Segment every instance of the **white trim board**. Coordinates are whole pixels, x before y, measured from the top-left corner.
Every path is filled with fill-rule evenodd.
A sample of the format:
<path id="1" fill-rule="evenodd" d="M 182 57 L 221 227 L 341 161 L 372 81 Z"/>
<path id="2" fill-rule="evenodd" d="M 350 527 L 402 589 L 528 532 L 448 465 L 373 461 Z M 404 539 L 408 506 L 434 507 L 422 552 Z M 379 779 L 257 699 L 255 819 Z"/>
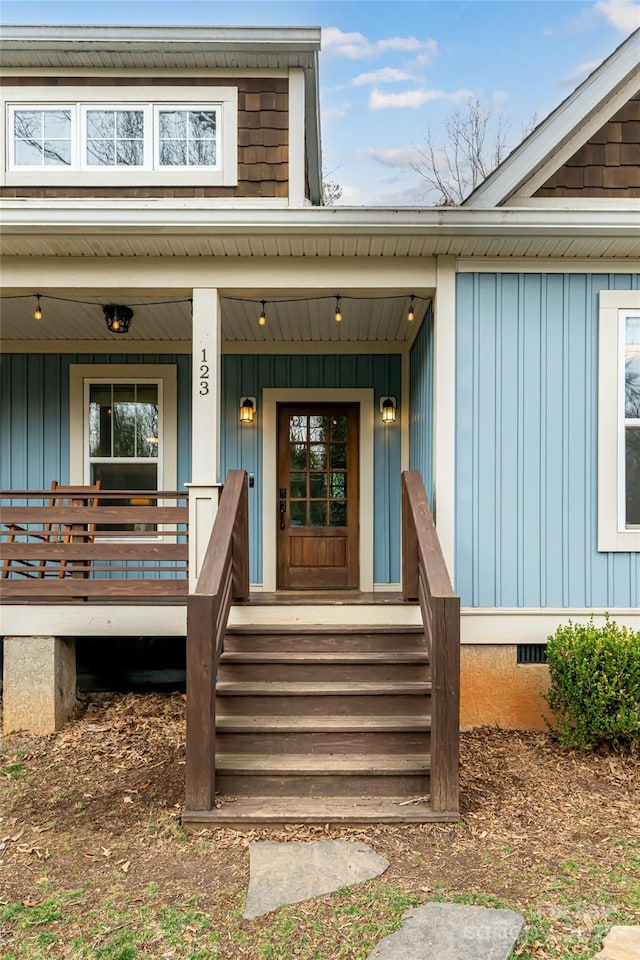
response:
<path id="1" fill-rule="evenodd" d="M 360 591 L 373 591 L 373 568 L 374 546 L 373 542 L 374 464 L 374 389 L 332 388 L 303 389 L 297 388 L 263 388 L 261 401 L 262 415 L 263 525 L 263 590 L 269 592 L 276 591 L 277 551 L 276 522 L 277 482 L 277 403 L 313 403 L 317 402 L 356 403 L 360 405 L 359 465 L 360 473 L 359 561 L 360 575 Z"/>

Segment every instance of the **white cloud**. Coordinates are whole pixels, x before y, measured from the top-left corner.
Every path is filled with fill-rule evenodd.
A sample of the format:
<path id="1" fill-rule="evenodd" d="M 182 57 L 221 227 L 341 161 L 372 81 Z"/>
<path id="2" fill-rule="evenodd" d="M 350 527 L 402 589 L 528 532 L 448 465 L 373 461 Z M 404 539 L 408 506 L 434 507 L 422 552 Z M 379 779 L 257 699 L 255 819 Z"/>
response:
<path id="1" fill-rule="evenodd" d="M 437 89 L 418 89 L 395 93 L 384 93 L 377 89 L 371 91 L 369 102 L 369 109 L 373 111 L 388 108 L 409 108 L 416 109 L 431 101 L 445 99 L 454 101 L 466 99 L 473 95 L 472 91 L 464 89 L 448 92 Z"/>
<path id="2" fill-rule="evenodd" d="M 322 120 L 325 120 L 335 118 L 342 118 L 347 115 L 352 105 L 347 101 L 343 101 L 343 102 L 332 107 L 322 109 Z"/>
<path id="3" fill-rule="evenodd" d="M 597 67 L 601 64 L 601 60 L 595 60 L 580 64 L 572 73 L 562 79 L 560 82 L 562 86 L 576 87 L 580 83 Z"/>
<path id="4" fill-rule="evenodd" d="M 437 42 L 432 39 L 420 40 L 415 37 L 392 37 L 372 42 L 360 32 L 343 32 L 339 28 L 329 27 L 322 30 L 322 48 L 323 52 L 356 60 L 372 58 L 384 52 L 392 51 L 418 54 L 422 57 L 428 56 L 431 60 L 437 52 Z"/>
<path id="5" fill-rule="evenodd" d="M 499 105 L 505 102 L 509 99 L 510 95 L 507 91 L 497 89 L 492 92 L 491 96 L 491 100 L 493 104 Z"/>
<path id="6" fill-rule="evenodd" d="M 350 83 L 355 86 L 362 86 L 374 83 L 392 83 L 404 81 L 412 79 L 411 74 L 403 70 L 390 67 L 386 67 L 373 71 L 359 74 Z"/>
<path id="7" fill-rule="evenodd" d="M 603 16 L 612 25 L 622 33 L 629 33 L 640 27 L 640 3 L 633 0 L 599 0 L 595 5 L 596 11 Z"/>
<path id="8" fill-rule="evenodd" d="M 364 155 L 372 159 L 385 166 L 396 168 L 411 168 L 422 159 L 419 150 L 415 145 L 411 144 L 403 147 L 380 149 L 373 147 L 368 147 Z"/>
<path id="9" fill-rule="evenodd" d="M 347 184 L 342 184 L 342 193 L 340 198 L 336 205 L 358 206 L 366 204 L 366 194 L 361 188 L 352 186 Z"/>

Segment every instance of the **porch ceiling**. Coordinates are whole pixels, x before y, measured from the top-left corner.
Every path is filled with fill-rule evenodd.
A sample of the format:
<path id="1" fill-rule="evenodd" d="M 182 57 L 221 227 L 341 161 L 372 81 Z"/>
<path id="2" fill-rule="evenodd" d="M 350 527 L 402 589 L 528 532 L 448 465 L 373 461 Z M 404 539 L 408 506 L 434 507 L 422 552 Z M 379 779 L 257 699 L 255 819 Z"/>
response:
<path id="1" fill-rule="evenodd" d="M 109 289 L 104 297 L 94 290 L 89 292 L 75 289 L 50 291 L 51 297 L 70 297 L 70 301 L 49 298 L 48 289 L 36 288 L 41 295 L 42 318 L 39 322 L 32 317 L 36 303 L 34 290 L 5 291 L 1 304 L 1 332 L 4 348 L 10 348 L 11 341 L 102 342 L 106 345 L 126 347 L 132 343 L 191 343 L 191 322 L 190 289 L 164 296 L 156 291 Z M 426 308 L 426 299 L 416 302 L 416 319 L 413 324 L 407 323 L 408 297 L 351 299 L 345 290 L 341 306 L 344 319 L 340 324 L 334 320 L 335 302 L 332 293 L 316 297 L 302 292 L 299 300 L 292 302 L 266 301 L 267 323 L 263 328 L 256 323 L 261 309 L 259 291 L 247 291 L 247 300 L 222 297 L 222 333 L 226 351 L 233 352 L 233 343 L 269 343 L 330 342 L 334 343 L 360 341 L 397 343 L 410 339 Z M 135 311 L 129 333 L 124 336 L 108 332 L 101 306 L 107 303 L 127 304 Z M 295 290 L 281 295 L 290 298 L 298 296 Z M 19 298 L 6 297 L 6 293 L 17 294 Z"/>

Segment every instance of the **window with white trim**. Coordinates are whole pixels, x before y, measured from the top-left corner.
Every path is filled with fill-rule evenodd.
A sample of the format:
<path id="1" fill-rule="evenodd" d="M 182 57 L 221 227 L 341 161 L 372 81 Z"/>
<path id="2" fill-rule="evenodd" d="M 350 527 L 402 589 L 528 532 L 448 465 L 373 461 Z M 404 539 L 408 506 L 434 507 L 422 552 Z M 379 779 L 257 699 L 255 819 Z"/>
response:
<path id="1" fill-rule="evenodd" d="M 158 185 L 184 184 L 184 172 L 188 171 L 190 185 L 237 185 L 238 87 L 214 86 L 189 88 L 187 100 L 177 99 L 176 92 L 184 97 L 185 89 L 160 85 L 110 88 L 106 86 L 87 88 L 87 100 L 78 99 L 79 87 L 29 87 L 33 101 L 24 102 L 25 88 L 6 86 L 0 94 L 4 109 L 5 161 L 0 170 L 0 180 L 6 184 L 45 184 L 67 186 L 87 184 Z"/>
<path id="2" fill-rule="evenodd" d="M 49 166 L 61 166 L 77 169 L 96 167 L 134 167 L 151 170 L 166 168 L 219 169 L 218 133 L 220 105 L 209 104 L 195 110 L 191 104 L 172 107 L 144 104 L 123 108 L 111 106 L 72 104 L 35 109 L 16 106 L 10 108 L 9 169 L 31 169 Z"/>
<path id="3" fill-rule="evenodd" d="M 598 551 L 640 551 L 640 291 L 600 291 L 599 327 L 598 472 Z"/>
<path id="4" fill-rule="evenodd" d="M 103 489 L 127 490 L 155 490 L 162 487 L 162 463 L 160 445 L 160 421 L 162 413 L 162 382 L 157 380 L 115 381 L 86 379 L 85 384 L 85 414 L 88 433 L 87 444 L 86 483 L 101 481 Z"/>
<path id="5" fill-rule="evenodd" d="M 621 325 L 620 338 L 624 353 L 621 364 L 624 390 L 624 415 L 621 419 L 624 431 L 624 495 L 619 498 L 623 508 L 622 529 L 640 530 L 640 310 L 638 311 L 621 311 Z"/>

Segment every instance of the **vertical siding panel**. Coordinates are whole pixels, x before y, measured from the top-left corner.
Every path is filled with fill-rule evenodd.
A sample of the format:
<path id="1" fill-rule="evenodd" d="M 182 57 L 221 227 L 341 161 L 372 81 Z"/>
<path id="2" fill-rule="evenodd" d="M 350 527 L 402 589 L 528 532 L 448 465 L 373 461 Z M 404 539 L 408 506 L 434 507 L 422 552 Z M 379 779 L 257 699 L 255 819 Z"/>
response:
<path id="1" fill-rule="evenodd" d="M 409 428 L 409 446 L 410 468 L 420 471 L 430 503 L 433 505 L 433 310 L 430 302 L 420 330 L 412 346 L 409 365 L 410 395 Z"/>
<path id="2" fill-rule="evenodd" d="M 456 323 L 456 512 L 455 537 L 456 541 L 455 562 L 455 588 L 467 605 L 473 605 L 473 569 L 474 559 L 472 549 L 473 541 L 471 535 L 474 509 L 472 443 L 474 414 L 473 397 L 474 365 L 473 360 L 473 331 L 476 306 L 477 278 L 471 274 L 458 274 L 456 301 L 457 316 Z"/>
<path id="3" fill-rule="evenodd" d="M 640 594 L 639 554 L 597 552 L 597 433 L 598 311 L 600 289 L 640 289 L 639 275 L 461 275 L 457 279 L 456 542 L 456 585 L 466 606 L 573 606 L 624 607 L 637 605 Z M 486 344 L 493 341 L 493 355 Z"/>

